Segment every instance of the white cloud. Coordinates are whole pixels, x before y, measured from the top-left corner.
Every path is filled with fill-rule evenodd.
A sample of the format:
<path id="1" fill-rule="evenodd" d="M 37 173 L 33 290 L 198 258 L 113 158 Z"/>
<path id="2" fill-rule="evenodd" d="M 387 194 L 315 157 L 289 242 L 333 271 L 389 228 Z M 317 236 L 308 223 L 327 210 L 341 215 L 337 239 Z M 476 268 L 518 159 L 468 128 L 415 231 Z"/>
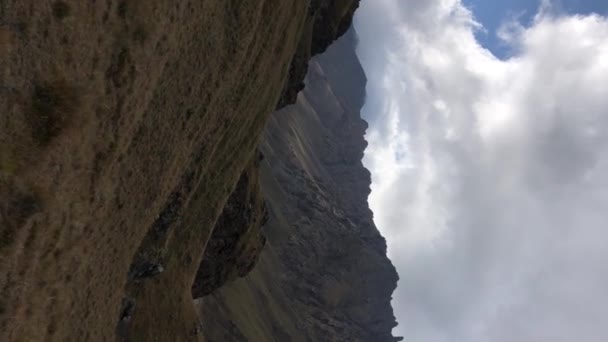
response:
<path id="1" fill-rule="evenodd" d="M 571 16 L 557 14 L 546 1 L 530 27 L 512 26 L 505 37 L 518 53 L 506 61 L 499 60 L 477 43 L 474 33 L 480 26 L 458 0 L 363 0 L 356 22 L 360 38 L 359 54 L 368 75 L 368 102 L 364 111 L 371 124 L 367 137 L 370 142 L 365 161 L 373 176 L 370 202 L 377 224 L 388 239 L 390 255 L 402 277 L 393 303 L 400 325 L 395 332 L 413 342 L 608 341 L 608 290 L 608 64 L 608 19 L 600 16 Z"/>

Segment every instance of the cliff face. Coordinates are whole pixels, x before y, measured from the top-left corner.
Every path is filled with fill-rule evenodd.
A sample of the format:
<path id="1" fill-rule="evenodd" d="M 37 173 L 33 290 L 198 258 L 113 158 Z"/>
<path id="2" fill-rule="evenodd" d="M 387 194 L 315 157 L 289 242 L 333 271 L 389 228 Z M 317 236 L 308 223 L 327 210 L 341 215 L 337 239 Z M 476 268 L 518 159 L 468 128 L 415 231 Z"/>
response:
<path id="1" fill-rule="evenodd" d="M 394 268 L 386 256 L 386 244 L 374 225 L 367 201 L 371 177 L 361 162 L 366 143 L 363 137 L 367 125 L 359 116 L 364 101 L 366 78 L 355 54 L 356 34 L 351 30 L 323 54 L 312 60 L 306 79 L 306 88 L 299 96 L 296 104 L 274 113 L 267 126 L 261 149 L 265 157 L 261 164 L 261 185 L 269 213 L 269 221 L 264 230 L 267 240 L 256 267 L 244 278 L 228 284 L 198 301 L 204 330 L 211 341 L 396 341 L 390 331 L 396 324 L 389 301 L 398 279 Z"/>
<path id="2" fill-rule="evenodd" d="M 304 79 L 306 75 L 310 58 L 325 51 L 330 44 L 338 37 L 342 36 L 348 29 L 352 23 L 354 13 L 359 5 L 359 0 L 311 0 L 303 30 L 296 52 L 291 63 L 287 81 L 284 86 L 281 95 L 277 104 L 277 109 L 281 109 L 287 105 L 292 104 L 296 101 L 298 93 L 304 88 Z"/>
<path id="3" fill-rule="evenodd" d="M 315 1 L 314 7 L 307 1 L 170 1 L 166 0 L 102 1 L 57 1 L 9 0 L 0 4 L 0 136 L 0 334 L 1 341 L 28 340 L 82 341 L 87 340 L 182 341 L 203 339 L 192 301 L 192 283 L 201 267 L 215 274 L 210 283 L 203 280 L 202 293 L 252 266 L 209 241 L 221 213 L 233 218 L 234 206 L 224 207 L 252 157 L 266 121 L 283 93 L 302 78 L 289 70 L 301 70 L 308 59 L 301 57 L 303 36 L 310 36 L 311 10 L 317 6 L 325 19 L 339 24 L 330 31 L 339 34 L 359 1 Z M 229 245 L 229 249 L 255 254 L 259 244 Z M 229 271 L 214 266 L 213 259 L 234 262 L 237 267 Z M 335 36 L 329 33 L 318 40 L 319 46 L 328 46 Z M 254 196 L 242 195 L 252 200 L 253 212 L 260 212 Z M 236 193 L 251 194 L 252 188 L 245 186 Z M 241 219 L 255 228 L 259 220 Z M 201 266 L 203 254 L 212 258 Z M 227 239 L 218 231 L 217 239 Z"/>
<path id="4" fill-rule="evenodd" d="M 265 237 L 262 233 L 262 226 L 268 222 L 268 214 L 259 184 L 259 177 L 261 154 L 256 154 L 241 176 L 234 191 L 229 198 L 214 228 L 213 233 L 206 247 L 202 262 L 197 272 L 192 288 L 192 294 L 195 299 L 208 295 L 228 282 L 248 274 L 253 268 L 266 241 Z"/>

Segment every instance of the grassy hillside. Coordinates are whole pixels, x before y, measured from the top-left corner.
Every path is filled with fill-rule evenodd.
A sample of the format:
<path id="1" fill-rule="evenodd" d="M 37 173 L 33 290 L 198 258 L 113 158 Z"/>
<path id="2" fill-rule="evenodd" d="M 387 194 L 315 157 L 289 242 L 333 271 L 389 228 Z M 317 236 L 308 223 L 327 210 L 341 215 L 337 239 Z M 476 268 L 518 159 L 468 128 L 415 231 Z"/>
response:
<path id="1" fill-rule="evenodd" d="M 3 82 L 0 86 L 0 302 L 0 341 L 53 341 L 111 340 L 128 337 L 135 341 L 179 341 L 201 338 L 190 290 L 204 247 L 216 220 L 257 143 L 267 117 L 276 104 L 302 31 L 307 9 L 307 1 L 168 1 L 164 0 L 106 1 L 54 1 L 8 0 L 0 4 L 0 64 Z"/>

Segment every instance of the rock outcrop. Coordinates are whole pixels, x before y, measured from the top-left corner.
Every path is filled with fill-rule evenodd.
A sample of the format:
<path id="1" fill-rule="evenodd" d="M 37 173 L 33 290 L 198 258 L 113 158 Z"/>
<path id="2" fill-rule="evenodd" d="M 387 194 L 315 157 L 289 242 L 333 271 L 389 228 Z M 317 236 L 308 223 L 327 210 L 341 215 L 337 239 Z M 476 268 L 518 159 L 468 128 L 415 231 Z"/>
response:
<path id="1" fill-rule="evenodd" d="M 195 278 L 192 288 L 193 298 L 199 298 L 211 293 L 228 282 L 248 274 L 254 267 L 267 239 L 261 232 L 262 226 L 268 221 L 268 214 L 259 185 L 259 166 L 262 156 L 261 152 L 255 156 L 239 179 L 235 190 L 231 195 L 221 215 L 216 224 L 212 235 L 206 247 L 204 256 Z"/>
<path id="2" fill-rule="evenodd" d="M 390 302 L 398 278 L 394 268 L 386 256 L 386 243 L 374 225 L 367 200 L 370 190 L 370 175 L 361 162 L 366 143 L 363 136 L 368 125 L 360 118 L 360 110 L 364 102 L 366 78 L 355 54 L 356 34 L 352 30 L 324 53 L 310 63 L 305 89 L 300 95 L 296 104 L 275 113 L 267 126 L 261 149 L 265 156 L 262 166 L 262 190 L 267 202 L 270 219 L 264 230 L 268 240 L 257 267 L 245 278 L 229 284 L 198 301 L 204 331 L 210 341 L 399 341 L 390 332 L 396 324 Z"/>
<path id="3" fill-rule="evenodd" d="M 338 37 L 342 36 L 351 26 L 354 14 L 359 5 L 360 0 L 311 0 L 303 33 L 299 42 L 297 50 L 290 65 L 288 78 L 283 88 L 282 93 L 277 105 L 277 110 L 291 104 L 295 103 L 299 92 L 304 88 L 304 81 L 308 68 L 308 62 L 311 57 L 324 52 L 331 43 Z"/>

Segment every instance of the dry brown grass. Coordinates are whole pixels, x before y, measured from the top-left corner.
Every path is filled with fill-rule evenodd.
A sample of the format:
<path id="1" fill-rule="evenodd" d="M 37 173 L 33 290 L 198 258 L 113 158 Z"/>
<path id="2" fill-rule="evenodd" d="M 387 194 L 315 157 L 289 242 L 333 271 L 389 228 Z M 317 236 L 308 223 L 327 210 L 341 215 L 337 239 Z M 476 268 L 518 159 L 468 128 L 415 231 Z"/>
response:
<path id="1" fill-rule="evenodd" d="M 64 79 L 59 78 L 52 81 L 44 81 L 34 86 L 31 96 L 31 109 L 28 114 L 28 119 L 32 132 L 33 138 L 38 142 L 43 145 L 47 143 L 54 137 L 67 127 L 71 117 L 78 111 L 81 105 L 81 95 L 76 87 L 72 85 Z"/>
<path id="2" fill-rule="evenodd" d="M 23 98 L 15 89 L 7 88 L 2 88 L 0 91 L 4 106 L 4 115 L 0 116 L 0 172 L 13 175 L 25 161 L 25 157 L 35 146 L 34 140 L 31 134 L 31 128 L 25 116 L 21 113 L 17 113 L 23 106 Z"/>
<path id="3" fill-rule="evenodd" d="M 38 199 L 34 193 L 22 185 L 16 184 L 12 177 L 6 176 L 0 176 L 0 255 L 4 249 L 11 246 L 15 240 L 19 228 L 24 224 L 25 220 L 40 209 L 40 204 Z"/>
<path id="4" fill-rule="evenodd" d="M 12 39 L 12 34 L 11 30 L 7 27 L 4 27 L 0 26 L 0 59 L 4 57 L 2 56 L 7 54 L 10 48 Z"/>
<path id="5" fill-rule="evenodd" d="M 190 289 L 207 239 L 225 202 L 258 141 L 264 122 L 274 107 L 298 41 L 306 9 L 306 1 L 194 1 L 142 0 L 122 2 L 71 2 L 66 17 L 34 0 L 8 0 L 3 5 L 0 22 L 12 22 L 19 18 L 27 29 L 27 39 L 14 40 L 6 59 L 11 71 L 4 79 L 16 97 L 12 105 L 0 96 L 0 118 L 0 160 L 3 169 L 41 197 L 38 213 L 19 220 L 29 228 L 0 261 L 0 282 L 4 311 L 0 313 L 0 340 L 101 341 L 114 340 L 123 296 L 130 295 L 137 302 L 126 334 L 134 341 L 178 341 L 201 339 L 193 334 L 198 318 L 192 304 Z M 136 284 L 129 284 L 127 275 L 137 249 L 146 248 L 144 239 L 172 193 L 182 188 L 184 192 L 186 210 L 173 224 L 157 253 L 162 255 L 166 272 Z M 28 209 L 27 196 L 4 206 Z M 65 81 L 47 75 L 56 66 Z M 83 100 L 84 92 L 96 101 Z M 9 186 L 0 184 L 0 194 Z"/>
<path id="6" fill-rule="evenodd" d="M 56 0 L 52 5 L 52 9 L 54 17 L 60 20 L 64 19 L 65 18 L 70 15 L 71 12 L 71 8 L 67 2 L 60 0 Z"/>
<path id="7" fill-rule="evenodd" d="M 0 119 L 0 172 L 10 175 L 17 173 L 22 168 L 27 166 L 40 156 L 44 147 L 63 130 L 67 128 L 73 116 L 82 106 L 82 96 L 79 89 L 71 85 L 64 78 L 56 78 L 52 80 L 40 82 L 34 85 L 29 96 L 22 95 L 18 90 L 6 87 L 0 90 L 4 100 L 5 110 L 4 114 Z"/>

